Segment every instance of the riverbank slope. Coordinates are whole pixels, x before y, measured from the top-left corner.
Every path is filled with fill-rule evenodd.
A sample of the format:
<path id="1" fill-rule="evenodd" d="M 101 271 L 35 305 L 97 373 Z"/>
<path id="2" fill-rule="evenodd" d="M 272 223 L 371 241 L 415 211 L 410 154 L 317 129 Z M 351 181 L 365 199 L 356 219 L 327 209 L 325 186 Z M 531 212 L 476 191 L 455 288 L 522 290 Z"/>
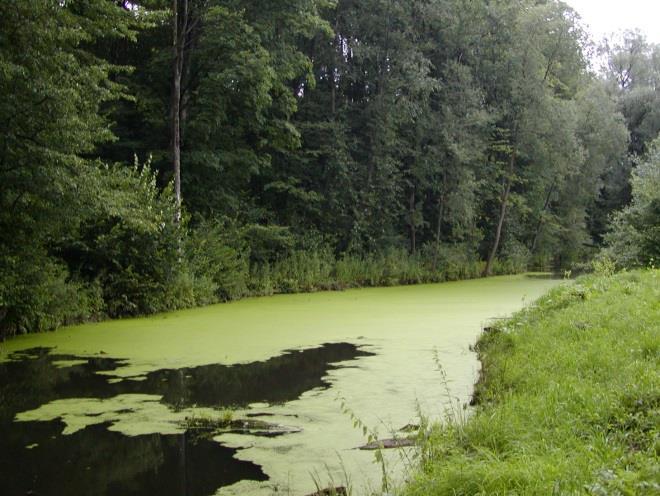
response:
<path id="1" fill-rule="evenodd" d="M 407 495 L 544 494 L 658 494 L 660 479 L 658 456 L 658 432 L 660 403 L 660 270 L 613 274 L 580 278 L 575 284 L 554 289 L 534 305 L 483 335 L 476 346 L 483 366 L 482 376 L 475 393 L 476 411 L 469 419 L 455 418 L 444 426 L 435 425 L 423 443 L 421 467 L 403 493 Z"/>

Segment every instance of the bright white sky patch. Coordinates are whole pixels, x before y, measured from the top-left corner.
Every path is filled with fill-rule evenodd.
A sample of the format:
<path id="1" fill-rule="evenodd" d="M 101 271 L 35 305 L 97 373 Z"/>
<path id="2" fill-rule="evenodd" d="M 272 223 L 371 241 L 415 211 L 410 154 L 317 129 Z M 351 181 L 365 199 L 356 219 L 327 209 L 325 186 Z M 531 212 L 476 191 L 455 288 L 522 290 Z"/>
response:
<path id="1" fill-rule="evenodd" d="M 606 35 L 623 30 L 638 29 L 645 34 L 648 42 L 660 43 L 660 0 L 563 0 L 578 12 L 586 25 L 594 41 L 598 42 Z"/>

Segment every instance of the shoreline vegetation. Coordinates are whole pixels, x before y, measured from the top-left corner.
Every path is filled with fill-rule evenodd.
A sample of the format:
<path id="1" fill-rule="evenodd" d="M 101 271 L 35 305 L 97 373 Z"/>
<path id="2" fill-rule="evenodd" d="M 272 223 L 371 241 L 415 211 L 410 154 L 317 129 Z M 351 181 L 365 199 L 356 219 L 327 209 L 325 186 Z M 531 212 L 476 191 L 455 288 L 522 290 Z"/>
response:
<path id="1" fill-rule="evenodd" d="M 615 274 L 611 271 L 580 277 L 574 284 L 556 287 L 530 307 L 495 325 L 482 335 L 476 346 L 483 367 L 474 395 L 475 410 L 472 415 L 448 414 L 446 423 L 433 425 L 422 436 L 420 465 L 402 492 L 405 496 L 507 494 L 543 495 L 551 494 L 632 495 L 657 494 L 660 489 L 660 467 L 658 463 L 660 406 L 660 270 L 650 269 Z"/>
<path id="2" fill-rule="evenodd" d="M 62 278 L 51 281 L 47 307 L 23 313 L 23 319 L 3 328 L 0 321 L 0 340 L 19 334 L 54 330 L 62 326 L 127 317 L 146 316 L 164 312 L 193 308 L 251 297 L 323 291 L 336 291 L 366 287 L 383 287 L 467 280 L 482 277 L 486 262 L 466 256 L 463 247 L 443 247 L 441 255 L 437 249 L 412 255 L 405 249 L 395 249 L 367 255 L 347 254 L 337 258 L 328 247 L 309 251 L 292 250 L 290 254 L 271 263 L 250 264 L 248 257 L 241 256 L 239 251 L 226 246 L 217 232 L 211 232 L 201 243 L 201 251 L 186 247 L 187 259 L 179 261 L 175 279 L 161 286 L 159 293 L 141 286 L 114 288 L 125 293 L 119 298 L 114 294 L 112 300 L 124 302 L 116 308 L 107 305 L 108 297 L 98 284 L 77 284 Z M 492 276 L 519 274 L 527 271 L 525 260 L 510 258 L 506 260 L 495 260 L 491 269 Z M 190 239 L 191 247 L 200 239 Z M 210 239 L 217 235 L 215 247 Z"/>

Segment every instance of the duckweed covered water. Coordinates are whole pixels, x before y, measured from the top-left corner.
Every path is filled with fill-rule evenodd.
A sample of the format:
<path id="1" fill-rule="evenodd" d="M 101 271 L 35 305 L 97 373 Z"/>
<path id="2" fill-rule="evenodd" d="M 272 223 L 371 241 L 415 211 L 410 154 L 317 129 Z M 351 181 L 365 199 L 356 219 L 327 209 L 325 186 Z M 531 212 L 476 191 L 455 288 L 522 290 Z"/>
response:
<path id="1" fill-rule="evenodd" d="M 230 494 L 307 494 L 315 489 L 314 479 L 322 484 L 351 485 L 357 493 L 380 486 L 380 471 L 371 453 L 353 449 L 366 441 L 363 434 L 341 410 L 341 399 L 364 422 L 384 437 L 418 420 L 418 407 L 429 416 L 441 416 L 449 399 L 433 361 L 436 353 L 447 376 L 450 395 L 465 403 L 478 374 L 478 362 L 469 348 L 488 319 L 508 315 L 559 282 L 548 278 L 513 276 L 452 283 L 259 298 L 145 318 L 70 327 L 54 333 L 17 337 L 0 347 L 0 480 L 11 480 L 5 494 L 162 494 L 195 495 Z M 230 406 L 236 419 L 258 419 L 281 426 L 280 435 L 231 431 L 199 438 L 186 426 L 190 419 L 218 419 Z M 387 460 L 392 474 L 404 474 L 407 461 L 400 453 L 388 452 Z"/>

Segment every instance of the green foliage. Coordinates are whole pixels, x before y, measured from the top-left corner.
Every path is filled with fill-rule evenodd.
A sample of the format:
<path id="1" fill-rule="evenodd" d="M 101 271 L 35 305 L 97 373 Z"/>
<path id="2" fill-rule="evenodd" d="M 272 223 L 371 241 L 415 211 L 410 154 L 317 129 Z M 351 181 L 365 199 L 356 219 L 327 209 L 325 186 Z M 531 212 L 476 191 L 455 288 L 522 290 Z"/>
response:
<path id="1" fill-rule="evenodd" d="M 648 146 L 657 136 L 660 131 L 660 90 L 657 84 L 660 77 L 660 67 L 657 62 L 660 51 L 660 45 L 649 43 L 640 32 L 626 31 L 619 36 L 605 42 L 600 50 L 608 56 L 603 72 L 610 86 L 610 91 L 617 95 L 620 107 L 630 131 L 630 153 L 641 156 L 648 150 Z"/>
<path id="2" fill-rule="evenodd" d="M 334 264 L 334 257 L 328 248 L 317 251 L 308 251 L 296 250 L 287 257 L 274 263 L 271 274 L 272 282 L 277 292 L 289 293 L 325 289 L 332 289 L 332 272 Z"/>
<path id="3" fill-rule="evenodd" d="M 220 300 L 225 301 L 240 298 L 248 294 L 249 266 L 246 253 L 247 247 L 245 242 L 237 238 L 236 228 L 216 222 L 204 222 L 193 229 L 186 240 L 185 251 L 191 272 L 198 282 L 198 286 L 205 285 L 207 289 L 195 298 L 199 304 L 209 303 Z"/>
<path id="4" fill-rule="evenodd" d="M 261 294 L 452 280 L 525 270 L 531 264 L 545 268 L 585 263 L 602 239 L 608 212 L 627 203 L 630 162 L 624 151 L 646 152 L 657 128 L 657 48 L 635 34 L 605 48 L 610 62 L 601 82 L 586 72 L 585 40 L 574 11 L 563 2 L 503 1 L 488 4 L 458 0 L 365 0 L 361 2 L 318 0 L 187 0 L 187 28 L 182 31 L 180 122 L 182 188 L 186 218 L 177 226 L 170 191 L 173 52 L 171 3 L 159 1 L 116 2 L 104 0 L 14 0 L 0 4 L 0 128 L 0 330 L 48 328 L 78 319 L 141 314 Z M 655 223 L 652 202 L 616 216 L 620 252 L 632 263 L 647 264 L 657 257 L 657 232 L 640 226 Z M 61 313 L 47 295 L 49 287 L 82 295 L 62 302 Z M 148 164 L 141 168 L 129 165 L 135 155 Z"/>
<path id="5" fill-rule="evenodd" d="M 604 276 L 610 276 L 614 274 L 616 268 L 615 264 L 612 260 L 605 256 L 601 256 L 593 260 L 592 265 L 593 270 L 594 274 Z"/>
<path id="6" fill-rule="evenodd" d="M 607 58 L 602 71 L 608 92 L 615 103 L 626 125 L 628 136 L 628 157 L 621 158 L 611 163 L 601 176 L 601 190 L 595 204 L 590 213 L 590 229 L 596 241 L 601 245 L 605 234 L 609 229 L 609 222 L 614 213 L 625 208 L 631 202 L 631 171 L 639 160 L 651 150 L 652 144 L 660 132 L 660 67 L 658 63 L 660 52 L 660 45 L 648 43 L 640 32 L 627 32 L 607 41 L 600 49 Z"/>
<path id="7" fill-rule="evenodd" d="M 248 225 L 242 231 L 241 236 L 250 248 L 250 258 L 251 262 L 258 265 L 266 263 L 272 263 L 289 255 L 294 248 L 295 240 L 289 228 L 280 226 L 268 225 Z"/>
<path id="8" fill-rule="evenodd" d="M 660 258 L 660 139 L 656 139 L 650 146 L 648 154 L 638 165 L 633 172 L 632 183 L 632 201 L 630 205 L 614 215 L 611 230 L 605 237 L 607 246 L 603 252 L 604 256 L 611 258 L 619 268 L 626 267 L 653 266 Z"/>
<path id="9" fill-rule="evenodd" d="M 328 246 L 321 246 L 313 250 L 294 250 L 287 256 L 272 263 L 252 264 L 248 285 L 251 294 L 266 295 L 277 293 L 287 293 L 342 289 L 360 287 L 404 285 L 468 279 L 479 277 L 483 269 L 483 262 L 479 261 L 474 253 L 467 251 L 465 246 L 448 246 L 441 246 L 437 256 L 434 251 L 424 250 L 417 254 L 410 254 L 406 249 L 392 249 L 376 253 L 365 254 L 345 253 L 338 258 L 334 256 Z M 526 270 L 525 265 L 521 266 L 510 260 L 505 260 L 494 263 L 494 274 L 510 274 Z"/>
<path id="10" fill-rule="evenodd" d="M 31 257 L 3 257 L 0 266 L 0 323 L 0 335 L 52 330 L 60 325 L 92 320 L 102 315 L 103 303 L 100 288 L 97 283 L 87 284 L 70 281 L 65 267 L 42 255 L 31 253 Z"/>
<path id="11" fill-rule="evenodd" d="M 402 493 L 414 495 L 537 494 L 655 494 L 658 489 L 657 441 L 659 408 L 658 395 L 658 338 L 660 315 L 657 303 L 659 271 L 655 270 L 602 276 L 591 276 L 553 290 L 534 305 L 483 335 L 477 346 L 483 366 L 475 413 L 465 422 L 432 426 L 422 450 L 422 462 L 411 483 Z"/>
<path id="12" fill-rule="evenodd" d="M 132 168 L 120 166 L 99 168 L 94 178 L 98 181 L 100 200 L 82 222 L 74 235 L 61 241 L 60 248 L 62 256 L 69 264 L 73 273 L 84 280 L 97 281 L 101 286 L 107 314 L 113 316 L 150 313 L 178 306 L 167 294 L 171 283 L 178 278 L 180 232 L 174 221 L 175 212 L 173 195 L 170 187 L 161 192 L 157 187 L 155 176 L 149 169 L 149 164 L 139 168 L 137 164 Z"/>
<path id="13" fill-rule="evenodd" d="M 111 79 L 127 69 L 92 55 L 86 48 L 102 40 L 119 40 L 134 37 L 138 22 L 135 18 L 112 2 L 101 0 L 54 2 L 43 0 L 1 2 L 0 7 L 0 85 L 3 97 L 0 107 L 0 183 L 0 273 L 0 333 L 52 328 L 63 323 L 95 316 L 100 310 L 99 286 L 92 280 L 87 285 L 72 281 L 64 265 L 53 251 L 63 238 L 70 238 L 90 212 L 100 191 L 89 157 L 97 144 L 113 140 L 109 121 L 102 112 L 102 107 L 124 95 L 123 88 Z"/>

